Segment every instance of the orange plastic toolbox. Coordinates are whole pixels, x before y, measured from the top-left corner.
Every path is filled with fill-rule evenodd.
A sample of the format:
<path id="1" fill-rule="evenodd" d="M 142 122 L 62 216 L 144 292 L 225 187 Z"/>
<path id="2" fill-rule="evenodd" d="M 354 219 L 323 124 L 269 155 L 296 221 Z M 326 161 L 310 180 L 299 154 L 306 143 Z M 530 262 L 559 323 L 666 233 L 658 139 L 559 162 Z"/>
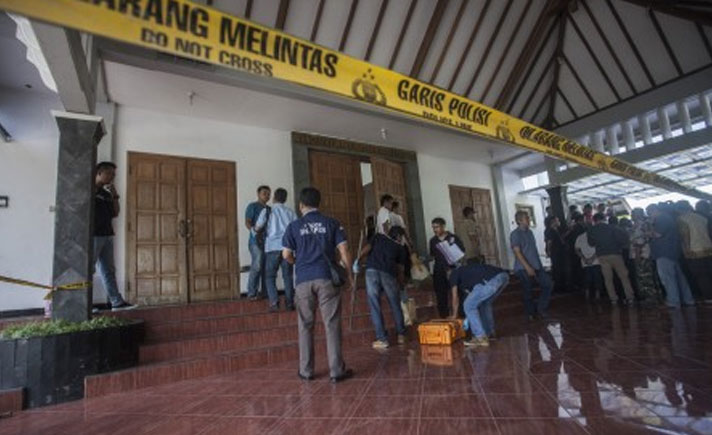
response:
<path id="1" fill-rule="evenodd" d="M 450 345 L 459 339 L 464 338 L 463 321 L 459 319 L 454 320 L 444 319 L 436 319 L 420 324 L 418 327 L 419 340 L 421 344 Z"/>
<path id="2" fill-rule="evenodd" d="M 444 346 L 424 344 L 420 346 L 421 350 L 421 361 L 425 364 L 436 366 L 453 366 L 453 346 Z"/>

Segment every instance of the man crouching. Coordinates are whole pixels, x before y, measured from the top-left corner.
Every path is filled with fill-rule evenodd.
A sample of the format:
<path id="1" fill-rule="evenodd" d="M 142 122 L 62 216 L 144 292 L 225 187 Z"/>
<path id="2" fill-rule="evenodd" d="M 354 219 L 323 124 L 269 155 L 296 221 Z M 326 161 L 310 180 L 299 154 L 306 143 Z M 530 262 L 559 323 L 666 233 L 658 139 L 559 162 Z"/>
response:
<path id="1" fill-rule="evenodd" d="M 464 342 L 465 346 L 478 347 L 489 346 L 489 340 L 494 337 L 495 329 L 492 305 L 494 301 L 509 281 L 509 276 L 506 270 L 493 266 L 484 264 L 471 264 L 460 267 L 451 273 L 450 280 L 452 295 L 452 305 L 450 319 L 456 319 L 460 308 L 460 300 L 464 301 L 462 307 L 473 336 Z"/>

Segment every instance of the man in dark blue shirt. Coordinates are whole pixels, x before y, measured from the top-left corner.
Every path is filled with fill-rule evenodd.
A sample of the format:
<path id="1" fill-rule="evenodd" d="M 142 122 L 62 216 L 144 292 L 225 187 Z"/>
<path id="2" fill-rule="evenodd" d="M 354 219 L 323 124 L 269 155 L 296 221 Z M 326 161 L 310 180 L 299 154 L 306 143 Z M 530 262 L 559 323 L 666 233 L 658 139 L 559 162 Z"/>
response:
<path id="1" fill-rule="evenodd" d="M 254 301 L 258 299 L 258 286 L 261 286 L 263 298 L 266 292 L 266 283 L 264 277 L 265 254 L 264 245 L 264 234 L 259 234 L 256 228 L 256 224 L 262 210 L 266 207 L 271 195 L 271 189 L 267 186 L 260 186 L 257 190 L 258 200 L 249 204 L 245 212 L 245 225 L 250 233 L 248 245 L 251 257 L 251 263 L 248 284 L 248 296 L 250 300 Z"/>
<path id="2" fill-rule="evenodd" d="M 380 303 L 380 297 L 381 291 L 385 292 L 393 314 L 396 327 L 398 344 L 405 344 L 405 327 L 400 298 L 400 291 L 405 281 L 404 269 L 408 260 L 407 252 L 403 243 L 405 232 L 401 226 L 391 226 L 388 235 L 378 234 L 363 248 L 359 258 L 368 257 L 366 265 L 366 287 L 369 303 L 371 319 L 376 333 L 376 339 L 371 345 L 377 349 L 384 349 L 389 347 L 388 336 L 384 323 Z"/>
<path id="3" fill-rule="evenodd" d="M 470 264 L 454 270 L 451 274 L 450 278 L 453 306 L 450 316 L 451 320 L 457 318 L 460 294 L 464 295 L 463 309 L 473 336 L 470 340 L 463 342 L 467 346 L 489 346 L 489 338 L 493 337 L 495 333 L 492 305 L 494 301 L 508 283 L 509 277 L 508 272 L 500 268 L 484 264 Z"/>
<path id="4" fill-rule="evenodd" d="M 330 262 L 335 262 L 334 257 L 337 250 L 348 275 L 347 287 L 353 279 L 351 259 L 344 229 L 338 221 L 323 215 L 318 210 L 321 197 L 320 192 L 311 186 L 301 190 L 299 207 L 302 217 L 288 225 L 283 238 L 283 258 L 295 266 L 296 278 L 295 299 L 298 317 L 300 364 L 298 374 L 301 379 L 312 380 L 314 375 L 314 352 L 313 333 L 316 307 L 318 303 L 325 328 L 328 359 L 331 381 L 335 383 L 353 376 L 353 371 L 346 368 L 342 355 L 341 342 L 341 299 L 340 290 L 333 285 Z"/>
<path id="5" fill-rule="evenodd" d="M 524 306 L 529 320 L 534 320 L 537 316 L 546 317 L 552 286 L 551 280 L 547 273 L 544 269 L 539 256 L 534 235 L 530 228 L 530 217 L 526 211 L 520 210 L 515 213 L 515 220 L 518 226 L 510 234 L 510 245 L 515 256 L 514 270 L 522 284 Z M 535 304 L 532 296 L 535 280 L 539 284 L 541 291 L 537 304 Z"/>

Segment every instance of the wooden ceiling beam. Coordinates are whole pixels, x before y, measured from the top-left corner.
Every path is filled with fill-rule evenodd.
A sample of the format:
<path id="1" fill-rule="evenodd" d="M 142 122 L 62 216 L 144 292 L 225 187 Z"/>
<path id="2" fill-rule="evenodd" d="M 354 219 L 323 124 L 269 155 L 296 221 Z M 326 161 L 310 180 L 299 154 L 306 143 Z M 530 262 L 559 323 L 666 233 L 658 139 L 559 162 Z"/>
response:
<path id="1" fill-rule="evenodd" d="M 679 61 L 674 51 L 671 46 L 669 41 L 662 28 L 657 18 L 653 9 L 648 9 L 648 13 L 653 24 L 659 37 L 663 43 L 667 53 L 674 65 L 678 74 L 678 75 L 682 75 L 683 71 Z"/>
<path id="2" fill-rule="evenodd" d="M 573 106 L 561 89 L 560 86 L 557 90 L 557 94 L 561 97 L 567 107 L 573 116 L 574 119 L 578 118 L 578 115 L 575 110 Z"/>
<path id="3" fill-rule="evenodd" d="M 699 34 L 706 48 L 708 54 L 711 59 L 712 59 L 712 46 L 709 39 L 706 34 L 703 27 L 699 24 L 696 24 L 696 27 Z"/>
<path id="4" fill-rule="evenodd" d="M 290 3 L 290 0 L 280 0 L 275 27 L 276 29 L 280 30 L 284 30 L 285 25 L 288 12 Z"/>
<path id="5" fill-rule="evenodd" d="M 550 31 L 546 33 L 546 28 L 550 24 L 551 20 L 550 10 L 553 3 L 547 2 L 539 15 L 525 44 L 506 81 L 494 106 L 496 108 L 502 108 L 509 100 L 512 104 L 516 98 L 509 99 L 513 91 L 522 78 L 522 74 L 529 64 L 534 65 L 539 55 L 533 57 L 534 62 L 530 62 L 532 58 L 532 54 L 538 45 L 543 41 L 542 48 L 546 43 L 549 36 L 544 36 L 545 34 L 550 35 L 553 27 L 550 27 Z M 531 71 L 531 66 L 528 73 L 524 76 L 525 80 Z M 521 91 L 521 83 L 519 88 Z"/>
<path id="6" fill-rule="evenodd" d="M 519 97 L 520 94 L 526 84 L 535 67 L 539 62 L 537 61 L 541 58 L 541 54 L 548 44 L 549 40 L 553 34 L 554 29 L 557 27 L 555 22 L 551 22 L 548 30 L 533 58 L 534 60 L 529 65 L 526 72 L 522 76 L 522 80 L 520 80 L 516 90 L 512 96 L 509 105 L 506 110 L 507 113 L 510 113 Z"/>
<path id="7" fill-rule="evenodd" d="M 553 53 L 546 65 L 542 71 L 531 92 L 524 105 L 520 111 L 518 117 L 522 118 L 526 112 L 530 105 L 532 100 L 537 92 L 540 88 L 541 84 L 552 65 L 555 60 L 555 56 Z"/>
<path id="8" fill-rule="evenodd" d="M 615 7 L 610 0 L 606 0 L 606 3 L 609 9 L 630 46 L 633 51 L 635 56 L 643 70 L 648 80 L 653 87 L 657 85 L 652 75 L 637 46 L 633 40 L 628 30 Z"/>
<path id="9" fill-rule="evenodd" d="M 491 0 L 486 0 L 482 10 L 475 25 L 472 30 L 465 48 L 461 54 L 459 59 L 458 64 L 451 78 L 450 82 L 448 86 L 448 90 L 451 91 L 458 77 L 465 60 L 481 27 L 481 25 L 488 11 L 491 4 Z"/>
<path id="10" fill-rule="evenodd" d="M 564 39 L 566 31 L 567 17 L 567 13 L 562 11 L 559 16 L 558 21 L 558 31 L 557 44 L 554 56 L 554 72 L 553 77 L 548 95 L 549 101 L 549 107 L 546 120 L 550 121 L 554 119 L 554 114 L 556 98 L 556 91 L 558 90 L 560 77 L 561 66 L 563 62 L 564 48 Z M 550 128 L 552 125 L 546 125 L 545 128 Z"/>
<path id="11" fill-rule="evenodd" d="M 694 10 L 680 7 L 674 2 L 667 1 L 633 0 L 621 0 L 628 3 L 643 7 L 654 11 L 697 23 L 706 26 L 712 26 L 712 13 L 699 10 Z"/>
<path id="12" fill-rule="evenodd" d="M 389 0 L 382 0 L 381 6 L 380 6 L 376 21 L 374 25 L 374 29 L 369 40 L 369 41 L 365 57 L 365 61 L 369 61 L 371 56 L 374 45 L 380 31 L 381 26 L 384 15 L 386 10 L 388 6 Z"/>
<path id="13" fill-rule="evenodd" d="M 414 78 L 417 78 L 421 70 L 433 41 L 442 20 L 443 15 L 448 4 L 448 0 L 438 0 L 421 43 L 409 75 Z"/>
<path id="14" fill-rule="evenodd" d="M 564 62 L 573 75 L 579 85 L 586 95 L 588 99 L 595 109 L 595 110 L 599 110 L 599 107 L 595 100 L 578 73 L 571 63 L 567 57 L 565 53 L 563 55 Z"/>
<path id="15" fill-rule="evenodd" d="M 312 30 L 310 37 L 310 41 L 315 41 L 320 26 L 325 0 L 320 0 L 318 6 L 313 25 Z"/>
<path id="16" fill-rule="evenodd" d="M 450 45 L 459 26 L 460 21 L 468 4 L 470 0 L 462 0 L 462 1 L 456 14 L 455 20 L 451 28 L 446 40 L 444 47 L 441 52 L 434 69 L 429 80 L 430 83 L 434 83 L 435 80 L 439 72 L 445 57 L 449 49 Z"/>
<path id="17" fill-rule="evenodd" d="M 508 1 L 498 21 L 485 49 L 481 57 L 475 72 L 463 96 L 468 97 L 481 71 L 488 59 L 490 51 L 495 41 L 498 36 L 505 19 L 507 16 L 512 6 L 513 0 L 508 0 Z"/>
<path id="18" fill-rule="evenodd" d="M 483 93 L 479 100 L 484 103 L 494 82 L 498 76 L 505 59 L 506 59 L 515 39 L 516 39 L 522 26 L 523 21 L 527 14 L 532 4 L 532 0 L 528 0 L 515 26 L 511 36 L 501 54 L 497 64 Z"/>
<path id="19" fill-rule="evenodd" d="M 351 27 L 356 10 L 358 6 L 359 0 L 352 0 L 350 6 L 346 24 L 343 32 L 338 51 L 343 52 L 344 49 L 349 36 Z"/>
<path id="20" fill-rule="evenodd" d="M 406 32 L 409 26 L 415 8 L 417 4 L 418 0 L 411 0 L 407 13 L 394 49 L 388 68 L 392 70 L 394 66 L 396 61 Z"/>
<path id="21" fill-rule="evenodd" d="M 585 47 L 588 53 L 594 62 L 597 68 L 612 91 L 615 96 L 617 101 L 621 101 L 621 97 L 619 93 L 595 52 L 591 46 L 587 38 L 583 33 L 574 19 L 571 14 L 567 14 L 569 20 L 574 28 L 576 33 L 581 41 Z"/>
<path id="22" fill-rule="evenodd" d="M 633 94 L 637 94 L 638 92 L 626 69 L 624 67 L 620 59 L 612 45 L 589 6 L 586 0 L 580 0 L 580 3 L 583 7 L 587 15 L 594 26 L 599 36 L 606 46 L 608 50 L 625 79 Z"/>
<path id="23" fill-rule="evenodd" d="M 244 16 L 248 19 L 252 18 L 251 17 L 252 8 L 253 4 L 253 0 L 247 0 L 245 10 Z"/>

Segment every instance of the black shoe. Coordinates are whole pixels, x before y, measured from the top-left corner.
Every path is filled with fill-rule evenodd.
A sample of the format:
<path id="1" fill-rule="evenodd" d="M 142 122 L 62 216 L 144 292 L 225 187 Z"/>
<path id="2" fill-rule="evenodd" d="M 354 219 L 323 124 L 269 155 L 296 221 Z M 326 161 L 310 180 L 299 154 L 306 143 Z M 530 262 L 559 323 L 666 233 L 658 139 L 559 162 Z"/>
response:
<path id="1" fill-rule="evenodd" d="M 131 310 L 137 308 L 137 305 L 133 305 L 125 302 L 125 301 L 120 304 L 111 308 L 112 311 L 118 311 Z"/>
<path id="2" fill-rule="evenodd" d="M 353 377 L 354 373 L 355 372 L 351 369 L 347 369 L 340 375 L 335 377 L 331 377 L 330 379 L 332 384 L 338 383 Z"/>
<path id="3" fill-rule="evenodd" d="M 287 305 L 286 308 L 287 311 L 295 311 L 295 306 L 293 305 Z"/>
<path id="4" fill-rule="evenodd" d="M 269 312 L 272 313 L 279 312 L 279 305 L 273 305 L 269 307 Z"/>
<path id="5" fill-rule="evenodd" d="M 314 380 L 314 376 L 313 375 L 307 376 L 302 375 L 298 370 L 298 377 L 302 380 L 306 381 L 310 381 Z"/>

